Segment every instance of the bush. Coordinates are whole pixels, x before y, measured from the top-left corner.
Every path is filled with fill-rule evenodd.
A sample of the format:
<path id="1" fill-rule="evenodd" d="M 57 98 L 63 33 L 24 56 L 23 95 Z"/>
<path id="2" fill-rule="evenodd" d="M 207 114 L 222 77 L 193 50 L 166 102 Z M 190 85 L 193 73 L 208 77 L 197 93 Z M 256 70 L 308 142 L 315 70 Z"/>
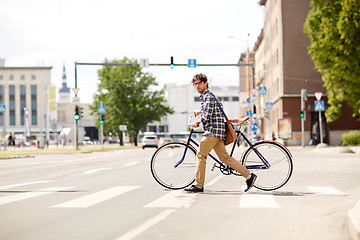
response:
<path id="1" fill-rule="evenodd" d="M 360 143 L 360 132 L 359 130 L 356 130 L 345 133 L 342 135 L 341 144 L 342 146 L 355 145 L 359 145 Z"/>

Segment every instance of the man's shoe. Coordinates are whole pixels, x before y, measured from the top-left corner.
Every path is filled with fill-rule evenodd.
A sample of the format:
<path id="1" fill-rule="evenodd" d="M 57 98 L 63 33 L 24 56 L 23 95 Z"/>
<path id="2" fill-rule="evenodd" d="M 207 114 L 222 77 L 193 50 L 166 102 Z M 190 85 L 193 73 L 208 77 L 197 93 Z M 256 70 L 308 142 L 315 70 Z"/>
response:
<path id="1" fill-rule="evenodd" d="M 247 188 L 245 191 L 246 192 L 250 190 L 253 186 L 257 178 L 257 176 L 255 174 L 251 173 L 251 177 L 250 178 L 246 180 Z"/>
<path id="2" fill-rule="evenodd" d="M 192 192 L 203 192 L 204 190 L 204 189 L 202 186 L 201 188 L 196 186 L 197 185 L 192 185 L 192 186 L 186 189 L 185 190 L 185 191 Z"/>

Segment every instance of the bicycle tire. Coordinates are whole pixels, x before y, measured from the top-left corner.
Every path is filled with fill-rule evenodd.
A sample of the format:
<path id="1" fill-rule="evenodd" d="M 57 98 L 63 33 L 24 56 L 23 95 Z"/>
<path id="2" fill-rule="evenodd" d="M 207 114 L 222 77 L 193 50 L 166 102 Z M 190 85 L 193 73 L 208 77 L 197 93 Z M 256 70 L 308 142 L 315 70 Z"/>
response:
<path id="1" fill-rule="evenodd" d="M 288 150 L 283 146 L 277 142 L 269 141 L 260 141 L 262 142 L 255 143 L 253 147 L 259 151 L 265 158 L 269 162 L 270 166 L 268 169 L 251 169 L 256 165 L 264 165 L 264 164 L 252 148 L 248 148 L 244 154 L 242 158 L 242 164 L 248 168 L 251 172 L 255 172 L 257 179 L 254 185 L 255 188 L 266 191 L 270 191 L 278 189 L 286 184 L 289 180 L 292 174 L 293 168 L 292 157 Z"/>
<path id="2" fill-rule="evenodd" d="M 175 167 L 175 164 L 180 161 L 182 157 L 186 147 L 186 143 L 172 142 L 166 144 L 162 146 L 153 154 L 150 165 L 152 175 L 157 182 L 164 187 L 175 190 L 185 188 L 191 185 L 195 180 L 196 154 L 195 148 L 188 147 L 186 155 L 182 163 L 177 167 Z"/>

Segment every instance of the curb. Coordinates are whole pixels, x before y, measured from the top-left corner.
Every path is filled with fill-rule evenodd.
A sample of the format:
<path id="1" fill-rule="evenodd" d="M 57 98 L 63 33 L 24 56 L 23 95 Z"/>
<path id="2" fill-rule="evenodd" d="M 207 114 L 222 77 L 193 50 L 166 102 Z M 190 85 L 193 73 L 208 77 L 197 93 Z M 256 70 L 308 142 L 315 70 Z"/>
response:
<path id="1" fill-rule="evenodd" d="M 348 229 L 350 237 L 353 240 L 360 240 L 360 201 L 358 201 L 354 208 L 348 211 Z"/>

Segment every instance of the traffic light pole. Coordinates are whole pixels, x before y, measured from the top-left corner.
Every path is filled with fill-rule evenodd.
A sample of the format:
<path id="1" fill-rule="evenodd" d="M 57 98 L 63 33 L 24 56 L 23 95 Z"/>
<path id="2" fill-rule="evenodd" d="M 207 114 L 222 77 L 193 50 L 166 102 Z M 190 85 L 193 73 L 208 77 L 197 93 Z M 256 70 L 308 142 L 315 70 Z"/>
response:
<path id="1" fill-rule="evenodd" d="M 79 150 L 78 143 L 78 120 L 75 120 L 75 125 L 76 123 L 75 130 L 75 144 L 76 150 Z"/>

